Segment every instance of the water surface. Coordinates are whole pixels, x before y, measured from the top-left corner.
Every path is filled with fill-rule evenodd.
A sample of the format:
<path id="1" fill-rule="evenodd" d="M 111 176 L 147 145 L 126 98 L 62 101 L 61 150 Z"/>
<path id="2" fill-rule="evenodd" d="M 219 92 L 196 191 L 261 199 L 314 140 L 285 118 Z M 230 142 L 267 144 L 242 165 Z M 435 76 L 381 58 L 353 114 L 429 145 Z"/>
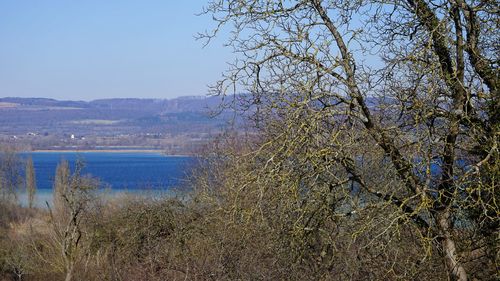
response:
<path id="1" fill-rule="evenodd" d="M 181 156 L 166 156 L 158 153 L 126 152 L 31 152 L 20 155 L 24 158 L 32 157 L 35 170 L 38 192 L 37 205 L 43 204 L 51 198 L 55 172 L 57 165 L 63 160 L 68 161 L 72 170 L 74 170 L 77 160 L 81 160 L 84 164 L 82 175 L 90 174 L 101 182 L 101 189 L 106 188 L 111 190 L 111 192 L 118 192 L 145 193 L 149 191 L 166 191 L 173 187 L 181 185 L 194 161 L 194 158 Z M 21 195 L 21 203 L 26 202 L 25 195 Z"/>

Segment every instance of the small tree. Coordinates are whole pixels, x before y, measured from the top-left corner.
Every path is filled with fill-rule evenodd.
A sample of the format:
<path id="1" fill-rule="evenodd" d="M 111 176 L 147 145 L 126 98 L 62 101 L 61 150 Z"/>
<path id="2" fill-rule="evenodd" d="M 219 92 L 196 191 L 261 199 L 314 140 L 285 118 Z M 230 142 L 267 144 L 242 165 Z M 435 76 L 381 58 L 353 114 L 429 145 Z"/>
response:
<path id="1" fill-rule="evenodd" d="M 68 186 L 69 188 L 71 173 L 68 161 L 63 160 L 57 165 L 56 169 L 53 188 L 53 206 L 56 213 L 62 213 L 64 208 L 65 204 L 63 200 L 63 196 L 67 191 Z"/>
<path id="2" fill-rule="evenodd" d="M 23 182 L 22 171 L 22 162 L 18 156 L 15 149 L 11 147 L 5 146 L 0 148 L 0 195 L 2 199 L 7 199 L 12 197 L 16 198 L 18 189 L 22 187 Z"/>
<path id="3" fill-rule="evenodd" d="M 98 183 L 95 179 L 81 175 L 83 164 L 81 161 L 77 161 L 75 171 L 71 173 L 68 162 L 64 161 L 58 165 L 54 182 L 54 206 L 55 212 L 51 212 L 51 216 L 56 238 L 59 242 L 61 246 L 61 254 L 63 259 L 65 274 L 66 274 L 65 281 L 69 281 L 73 280 L 75 268 L 81 256 L 81 244 L 84 234 L 82 226 L 83 221 L 92 201 L 92 191 L 98 187 Z"/>
<path id="4" fill-rule="evenodd" d="M 34 167 L 32 157 L 29 157 L 26 163 L 26 190 L 28 194 L 28 204 L 29 208 L 32 208 L 34 204 L 37 187 L 36 184 L 36 179 Z"/>

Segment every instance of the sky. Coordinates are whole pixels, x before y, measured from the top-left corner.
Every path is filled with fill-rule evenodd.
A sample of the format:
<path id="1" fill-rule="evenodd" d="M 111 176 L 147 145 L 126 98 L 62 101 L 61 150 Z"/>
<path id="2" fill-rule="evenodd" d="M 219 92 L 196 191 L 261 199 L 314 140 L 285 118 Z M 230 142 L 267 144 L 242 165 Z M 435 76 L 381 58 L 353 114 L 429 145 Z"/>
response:
<path id="1" fill-rule="evenodd" d="M 0 0 L 0 97 L 43 97 L 70 100 L 90 100 L 104 98 L 172 98 L 180 96 L 207 94 L 207 85 L 215 83 L 234 56 L 229 48 L 223 48 L 224 38 L 219 38 L 206 47 L 194 38 L 196 33 L 214 26 L 210 16 L 196 16 L 208 1 L 198 0 L 177 1 L 169 0 L 88 0 L 83 1 L 69 0 Z"/>

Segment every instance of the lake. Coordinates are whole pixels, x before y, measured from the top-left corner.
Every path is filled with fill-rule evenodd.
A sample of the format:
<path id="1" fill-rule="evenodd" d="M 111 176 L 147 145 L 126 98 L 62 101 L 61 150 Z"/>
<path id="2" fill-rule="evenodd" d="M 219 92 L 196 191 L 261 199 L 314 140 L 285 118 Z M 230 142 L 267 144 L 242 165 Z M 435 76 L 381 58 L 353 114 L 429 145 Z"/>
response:
<path id="1" fill-rule="evenodd" d="M 90 174 L 94 177 L 99 179 L 102 188 L 108 188 L 109 192 L 115 193 L 130 192 L 128 193 L 164 192 L 173 187 L 182 185 L 183 181 L 195 161 L 193 157 L 175 156 L 168 156 L 157 153 L 129 152 L 31 152 L 21 154 L 22 158 L 32 157 L 35 169 L 37 188 L 38 188 L 36 205 L 41 206 L 52 199 L 52 189 L 56 167 L 63 159 L 68 161 L 72 170 L 74 170 L 76 161 L 80 159 L 85 165 L 81 175 Z M 21 194 L 20 200 L 23 205 L 26 204 L 26 194 Z"/>

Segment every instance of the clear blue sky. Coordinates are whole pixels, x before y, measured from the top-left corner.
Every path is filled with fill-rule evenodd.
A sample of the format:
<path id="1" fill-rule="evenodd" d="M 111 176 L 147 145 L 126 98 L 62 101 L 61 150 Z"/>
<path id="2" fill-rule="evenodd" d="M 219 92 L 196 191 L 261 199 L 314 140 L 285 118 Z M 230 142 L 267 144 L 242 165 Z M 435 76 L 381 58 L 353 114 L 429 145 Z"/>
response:
<path id="1" fill-rule="evenodd" d="M 166 98 L 188 95 L 203 95 L 207 93 L 207 85 L 215 82 L 233 56 L 230 49 L 222 47 L 222 38 L 203 49 L 202 42 L 194 40 L 195 33 L 213 26 L 210 16 L 196 17 L 207 1 L 197 0 L 176 1 L 170 0 L 86 0 L 82 1 L 60 0 L 0 0 L 0 97 L 12 96 L 27 97 L 47 97 L 61 99 L 84 100 L 118 97 Z"/>

